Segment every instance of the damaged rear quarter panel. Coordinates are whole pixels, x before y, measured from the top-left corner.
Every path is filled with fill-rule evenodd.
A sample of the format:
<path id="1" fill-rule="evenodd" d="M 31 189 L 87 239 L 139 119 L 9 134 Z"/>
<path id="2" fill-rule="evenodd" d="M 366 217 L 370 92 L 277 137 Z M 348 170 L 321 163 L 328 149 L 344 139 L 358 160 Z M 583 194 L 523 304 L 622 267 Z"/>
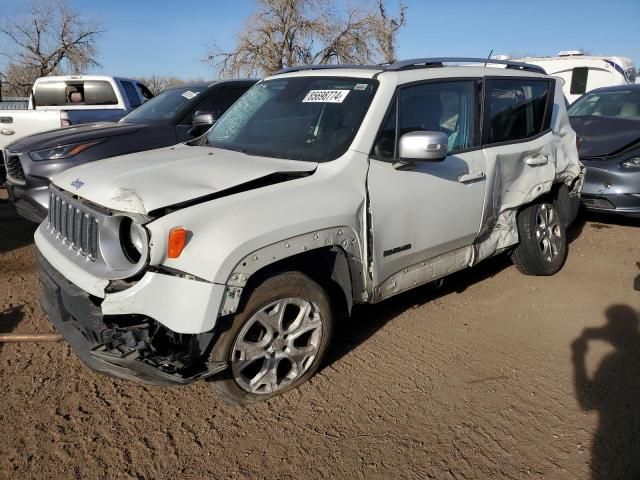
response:
<path id="1" fill-rule="evenodd" d="M 576 146 L 576 135 L 570 124 L 564 101 L 561 81 L 556 83 L 551 122 L 552 130 L 537 138 L 508 145 L 489 146 L 484 149 L 487 159 L 487 186 L 481 231 L 476 242 L 478 252 L 474 263 L 506 248 L 518 243 L 517 214 L 519 208 L 530 203 L 550 191 L 555 183 L 565 183 L 569 185 L 582 174 Z M 545 163 L 531 165 L 527 163 L 527 159 L 539 159 L 545 157 L 549 160 Z"/>

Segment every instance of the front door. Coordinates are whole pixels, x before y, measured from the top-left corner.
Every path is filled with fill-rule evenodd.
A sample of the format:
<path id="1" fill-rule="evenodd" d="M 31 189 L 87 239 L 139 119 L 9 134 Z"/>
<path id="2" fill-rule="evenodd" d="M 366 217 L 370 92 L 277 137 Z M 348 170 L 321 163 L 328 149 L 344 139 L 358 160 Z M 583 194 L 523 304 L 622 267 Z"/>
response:
<path id="1" fill-rule="evenodd" d="M 479 230 L 482 215 L 485 189 L 485 156 L 480 146 L 479 121 L 479 80 L 469 79 L 414 84 L 400 88 L 397 93 L 394 106 L 387 115 L 371 156 L 368 180 L 373 238 L 374 285 L 379 285 L 394 274 L 408 267 L 472 244 Z M 398 166 L 398 145 L 400 137 L 408 132 L 421 131 L 440 131 L 447 134 L 449 155 L 443 161 L 431 162 L 424 161 Z"/>
<path id="2" fill-rule="evenodd" d="M 199 114 L 212 113 L 216 119 L 222 116 L 230 106 L 234 104 L 247 90 L 246 88 L 239 88 L 233 87 L 215 91 L 206 98 L 176 126 L 176 134 L 179 143 L 190 140 L 195 137 L 189 133 L 192 128 L 192 121 L 195 116 Z M 201 135 L 206 129 L 205 127 L 201 132 L 197 132 L 197 136 Z"/>

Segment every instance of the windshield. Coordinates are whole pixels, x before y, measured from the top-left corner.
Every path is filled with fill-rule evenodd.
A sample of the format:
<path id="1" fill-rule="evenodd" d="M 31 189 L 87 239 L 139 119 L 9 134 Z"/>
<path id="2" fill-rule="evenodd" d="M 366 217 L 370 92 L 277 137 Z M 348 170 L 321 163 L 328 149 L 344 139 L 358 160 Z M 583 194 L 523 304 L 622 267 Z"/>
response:
<path id="1" fill-rule="evenodd" d="M 185 106 L 190 102 L 200 100 L 198 96 L 204 88 L 188 87 L 167 89 L 166 90 L 150 100 L 146 102 L 121 119 L 120 122 L 127 123 L 160 122 L 170 120 L 181 114 Z"/>
<path id="2" fill-rule="evenodd" d="M 640 89 L 623 90 L 596 92 L 587 94 L 576 101 L 568 110 L 569 115 L 573 117 L 580 116 L 600 116 L 610 118 L 619 118 L 636 120 L 640 120 Z"/>
<path id="3" fill-rule="evenodd" d="M 301 77 L 264 80 L 253 87 L 232 106 L 207 134 L 208 144 L 220 148 L 241 151 L 247 154 L 317 162 L 330 161 L 342 155 L 351 143 L 371 102 L 377 84 L 376 80 L 355 78 Z"/>

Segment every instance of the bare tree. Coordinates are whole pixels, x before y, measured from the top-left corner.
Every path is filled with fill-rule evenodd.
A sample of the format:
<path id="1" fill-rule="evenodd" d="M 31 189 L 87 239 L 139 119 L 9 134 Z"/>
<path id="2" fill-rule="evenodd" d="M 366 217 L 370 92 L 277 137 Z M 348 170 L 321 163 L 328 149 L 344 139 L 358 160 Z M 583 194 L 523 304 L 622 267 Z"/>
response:
<path id="1" fill-rule="evenodd" d="M 392 61 L 395 54 L 397 32 L 406 22 L 406 6 L 399 0 L 399 17 L 388 16 L 385 0 L 367 0 L 357 4 L 349 4 L 342 10 L 336 9 L 334 0 L 255 0 L 258 5 L 258 11 L 248 19 L 244 29 L 236 35 L 236 47 L 225 52 L 215 44 L 205 60 L 222 75 L 233 76 L 271 74 L 285 67 L 307 64 L 350 63 L 367 63 L 379 61 Z"/>
<path id="2" fill-rule="evenodd" d="M 37 78 L 37 73 L 31 68 L 14 64 L 8 64 L 4 71 L 0 73 L 1 91 L 2 95 L 8 96 L 25 97 L 29 95 L 31 87 L 35 78 Z"/>
<path id="3" fill-rule="evenodd" d="M 36 78 L 62 72 L 77 73 L 98 65 L 98 53 L 96 43 L 101 31 L 99 22 L 82 17 L 81 14 L 69 8 L 64 0 L 37 0 L 32 4 L 29 14 L 23 17 L 7 20 L 0 28 L 0 34 L 5 37 L 0 54 L 8 60 L 8 66 L 6 70 L 14 75 L 2 74 L 3 81 L 18 89 L 30 86 Z"/>
<path id="4" fill-rule="evenodd" d="M 168 88 L 179 85 L 186 81 L 175 76 L 166 76 L 155 74 L 155 73 L 148 77 L 139 77 L 136 79 L 145 84 L 154 96 L 160 93 Z"/>
<path id="5" fill-rule="evenodd" d="M 374 28 L 374 33 L 381 53 L 386 63 L 393 63 L 396 59 L 397 33 L 404 24 L 405 26 L 407 6 L 401 2 L 399 5 L 399 13 L 398 17 L 391 17 L 388 15 L 384 0 L 378 0 L 378 4 L 379 16 L 375 19 Z"/>

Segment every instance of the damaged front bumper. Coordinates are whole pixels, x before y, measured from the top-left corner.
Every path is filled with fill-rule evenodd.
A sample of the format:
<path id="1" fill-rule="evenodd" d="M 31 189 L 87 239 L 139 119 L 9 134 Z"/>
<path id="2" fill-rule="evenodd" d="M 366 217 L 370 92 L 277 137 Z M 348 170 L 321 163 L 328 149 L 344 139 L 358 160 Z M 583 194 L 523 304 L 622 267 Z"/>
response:
<path id="1" fill-rule="evenodd" d="M 102 300 L 89 294 L 67 280 L 38 252 L 37 257 L 42 287 L 41 304 L 45 312 L 81 360 L 93 369 L 116 377 L 156 384 L 184 384 L 213 375 L 225 369 L 227 365 L 224 361 L 208 361 L 209 351 L 215 336 L 214 331 L 197 334 L 186 334 L 176 333 L 150 317 L 143 315 L 104 315 L 100 307 Z"/>
<path id="2" fill-rule="evenodd" d="M 582 202 L 586 209 L 600 213 L 610 213 L 636 217 L 640 216 L 640 170 L 634 169 L 626 169 L 621 166 L 619 157 L 610 159 L 582 160 L 587 169 L 587 173 L 582 194 Z"/>

